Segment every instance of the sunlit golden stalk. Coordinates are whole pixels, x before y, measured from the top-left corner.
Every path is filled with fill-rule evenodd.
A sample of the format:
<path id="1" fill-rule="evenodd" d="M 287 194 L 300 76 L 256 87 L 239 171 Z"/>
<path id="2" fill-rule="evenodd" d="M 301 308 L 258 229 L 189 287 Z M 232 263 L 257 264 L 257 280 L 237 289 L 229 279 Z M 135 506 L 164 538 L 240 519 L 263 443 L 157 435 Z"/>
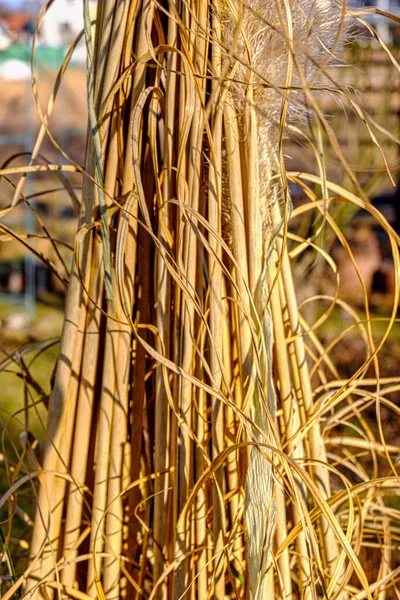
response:
<path id="1" fill-rule="evenodd" d="M 103 517 L 107 504 L 107 485 L 110 445 L 111 428 L 113 405 L 113 391 L 111 377 L 108 371 L 104 372 L 102 388 L 99 403 L 99 413 L 97 425 L 97 430 L 94 465 L 95 470 L 94 479 L 90 543 L 90 551 L 96 554 L 95 560 L 92 555 L 88 563 L 87 585 L 87 592 L 90 596 L 94 591 L 95 572 L 100 573 L 102 561 L 100 554 L 103 550 L 104 544 L 104 533 L 105 521 Z M 113 342 L 111 332 L 108 330 L 105 337 L 104 354 L 108 356 L 112 355 L 112 348 Z"/>
<path id="2" fill-rule="evenodd" d="M 206 598 L 208 590 L 207 555 L 207 546 L 211 540 L 208 532 L 206 519 L 207 511 L 207 490 L 203 488 L 196 499 L 196 510 L 192 513 L 195 524 L 195 535 L 191 545 L 202 549 L 196 552 L 196 560 L 194 564 L 193 576 L 197 576 L 197 580 L 191 587 L 192 598 L 201 597 Z M 207 34 L 209 14 L 209 0 L 200 0 L 196 9 L 196 19 L 192 19 L 192 25 L 190 33 L 190 47 L 193 51 L 193 63 L 195 70 L 201 77 L 196 80 L 200 102 L 203 108 L 206 101 L 208 39 Z M 199 389 L 198 398 L 198 405 L 197 428 L 198 440 L 202 448 L 196 448 L 196 463 L 194 476 L 197 480 L 202 475 L 204 468 L 204 457 L 203 452 L 207 452 L 209 432 L 207 395 Z M 202 264 L 203 260 L 199 257 L 198 263 L 197 284 L 198 294 L 200 298 L 203 291 L 203 269 Z M 201 201 L 198 207 L 202 215 L 206 212 L 204 194 L 205 190 L 201 190 Z M 197 365 L 198 378 L 203 379 L 205 374 L 203 368 Z M 204 344 L 209 342 L 204 331 L 201 351 L 204 353 Z M 204 158 L 198 160 L 199 168 L 204 169 Z M 219 538 L 219 532 L 215 537 L 215 531 L 218 523 L 214 520 L 214 540 Z M 199 126 L 199 136 L 203 125 L 202 119 Z M 210 295 L 210 311 L 212 311 L 212 300 Z M 209 192 L 207 196 L 208 204 L 210 200 Z M 214 436 L 213 422 L 211 429 Z M 211 369 L 212 373 L 212 353 L 211 355 Z"/>
<path id="3" fill-rule="evenodd" d="M 115 14 L 118 10 L 116 0 L 103 0 L 98 6 L 96 17 L 96 33 L 94 43 L 94 73 L 95 87 L 94 104 L 98 115 L 102 110 L 102 105 L 110 89 L 110 85 L 113 81 L 112 76 L 116 76 L 118 71 L 120 56 L 120 52 L 113 54 L 109 49 L 116 44 L 116 39 L 113 40 L 113 31 Z M 103 123 L 101 127 L 101 136 L 104 141 L 107 133 L 110 115 Z M 124 3 L 126 7 L 128 3 L 119 2 L 119 10 Z"/>
<path id="4" fill-rule="evenodd" d="M 168 203 L 173 194 L 173 178 L 171 170 L 173 162 L 173 139 L 175 128 L 176 71 L 177 59 L 177 53 L 170 53 L 167 58 L 167 66 L 165 117 L 164 158 L 163 185 L 162 189 L 164 206 L 158 208 L 159 225 L 158 236 L 162 244 L 171 250 L 172 240 L 167 233 L 171 226 L 171 208 Z M 155 472 L 163 472 L 167 466 L 168 454 L 168 430 L 169 426 L 168 403 L 162 366 L 158 364 L 156 374 L 155 445 Z M 154 537 L 157 543 L 154 549 L 154 583 L 158 581 L 165 566 L 165 546 L 168 516 L 166 512 L 167 504 L 167 495 L 166 486 L 168 481 L 168 477 L 158 477 L 155 482 L 154 515 Z M 158 253 L 157 262 L 157 313 L 156 320 L 159 337 L 159 350 L 169 355 L 170 341 L 170 320 L 169 311 L 171 303 L 171 280 L 163 257 Z M 169 18 L 168 27 L 168 44 L 174 46 L 176 43 L 177 29 L 175 21 Z M 161 600 L 166 592 L 165 585 L 160 587 L 156 595 L 156 600 Z"/>
<path id="5" fill-rule="evenodd" d="M 275 571 L 273 570 L 271 558 L 270 561 L 268 569 L 265 577 L 265 581 L 264 588 L 263 592 L 267 598 L 275 598 L 276 596 L 275 589 L 274 572 Z"/>
<path id="6" fill-rule="evenodd" d="M 233 452 L 229 454 L 226 466 L 226 476 L 227 488 L 232 494 L 229 501 L 231 527 L 232 529 L 239 516 L 239 511 L 241 488 L 241 483 L 239 477 L 239 452 Z M 231 347 L 231 335 L 229 317 L 229 309 L 226 299 L 226 288 L 223 281 L 222 293 L 223 319 L 223 342 L 222 346 L 223 354 L 223 366 L 227 385 L 231 388 L 233 380 L 233 353 Z M 234 410 L 225 405 L 225 446 L 233 445 L 237 440 L 238 425 Z M 243 547 L 244 545 L 242 537 L 237 534 L 233 546 L 234 566 L 240 574 L 243 567 L 244 561 Z M 233 389 L 225 390 L 226 395 L 230 398 L 231 402 L 234 400 Z M 239 578 L 235 577 L 234 582 L 238 593 L 241 586 Z"/>
<path id="7" fill-rule="evenodd" d="M 227 330 L 226 339 L 229 345 L 232 371 L 231 374 L 231 390 L 234 404 L 238 409 L 242 408 L 244 400 L 244 393 L 240 376 L 240 369 L 238 351 L 238 338 L 236 330 L 237 326 L 237 311 L 232 302 L 226 301 L 226 317 L 225 321 Z M 233 525 L 242 516 L 243 508 L 244 483 L 247 465 L 247 454 L 244 450 L 240 450 L 235 453 L 234 459 L 237 474 L 236 477 L 239 485 L 238 504 L 237 509 L 232 516 Z M 247 558 L 246 554 L 245 531 L 239 536 L 235 544 L 235 554 L 240 565 L 243 576 L 246 572 Z M 243 433 L 240 427 L 240 420 L 235 418 L 235 432 L 234 443 L 241 441 Z M 226 287 L 224 287 L 224 296 L 226 299 L 228 295 Z M 229 369 L 225 372 L 229 373 Z"/>
<path id="8" fill-rule="evenodd" d="M 275 498 L 277 514 L 276 519 L 276 529 L 275 533 L 276 543 L 278 547 L 284 542 L 287 537 L 288 526 L 287 525 L 287 518 L 286 501 L 284 489 L 282 483 L 280 482 L 275 484 Z M 290 562 L 289 552 L 287 548 L 278 561 L 279 571 L 282 582 L 283 591 L 282 591 L 284 600 L 291 600 L 293 596 L 292 593 L 292 578 Z"/>
<path id="9" fill-rule="evenodd" d="M 85 340 L 82 355 L 80 384 L 77 403 L 70 473 L 80 487 L 70 486 L 67 504 L 63 550 L 64 555 L 70 554 L 70 550 L 75 544 L 79 537 L 84 503 L 84 498 L 80 486 L 85 483 L 88 461 L 88 455 L 93 424 L 93 414 L 96 386 L 96 379 L 98 366 L 97 362 L 99 347 L 100 314 L 96 307 L 91 302 L 88 306 L 85 328 Z M 97 244 L 93 256 L 94 260 L 89 287 L 89 291 L 91 298 L 101 302 L 103 290 L 102 280 L 101 257 L 97 250 Z M 74 587 L 76 572 L 76 563 L 72 562 L 64 568 L 61 574 L 61 580 L 64 585 Z M 70 558 L 75 558 L 78 554 L 78 548 Z"/>
<path id="10" fill-rule="evenodd" d="M 191 556 L 189 568 L 189 582 L 190 588 L 185 595 L 192 600 L 196 600 L 202 587 L 203 591 L 207 595 L 207 588 L 206 547 L 208 534 L 206 517 L 207 513 L 207 503 L 206 488 L 203 488 L 196 497 L 194 508 L 191 514 Z M 197 439 L 194 445 L 194 459 L 193 480 L 195 481 L 203 475 L 206 463 L 209 464 L 208 455 L 208 432 L 206 427 L 207 419 L 207 396 L 204 390 L 198 389 L 193 405 L 193 432 Z M 204 357 L 207 340 L 207 331 L 200 317 L 196 313 L 195 320 L 195 329 L 198 333 L 195 342 L 199 355 Z M 203 266 L 205 259 L 204 255 L 197 263 L 196 288 L 197 297 L 201 297 L 203 293 Z M 202 362 L 197 360 L 194 369 L 194 375 L 201 381 L 205 380 L 204 366 Z M 205 210 L 205 198 L 204 189 L 201 189 L 199 201 L 199 209 L 202 214 Z M 202 253 L 203 249 L 201 247 L 198 253 Z"/>
<path id="11" fill-rule="evenodd" d="M 234 279 L 237 286 L 238 304 L 233 304 L 231 314 L 235 321 L 235 347 L 237 355 L 239 374 L 236 380 L 235 393 L 236 405 L 246 411 L 249 407 L 244 407 L 244 401 L 247 392 L 250 373 L 249 356 L 251 344 L 251 339 L 249 327 L 244 316 L 245 311 L 249 315 L 249 304 L 246 286 L 248 282 L 247 244 L 244 217 L 245 213 L 241 169 L 241 160 L 239 142 L 239 130 L 237 122 L 237 116 L 232 106 L 227 101 L 224 106 L 224 125 L 226 152 L 226 165 L 229 188 L 228 192 L 231 200 L 231 219 L 233 254 L 238 266 L 234 273 Z"/>
<path id="12" fill-rule="evenodd" d="M 275 264 L 278 258 L 277 251 L 273 251 L 270 264 L 269 277 L 271 292 L 271 313 L 273 324 L 279 393 L 283 413 L 281 418 L 282 422 L 281 431 L 284 437 L 291 441 L 284 447 L 287 454 L 293 458 L 300 458 L 305 455 L 302 441 L 296 441 L 296 434 L 300 429 L 300 420 L 297 399 L 291 384 L 291 371 L 287 348 L 286 337 L 284 328 L 285 308 L 281 303 L 279 291 L 281 284 L 275 282 L 276 269 Z M 276 487 L 277 509 L 277 519 L 276 538 L 278 547 L 287 537 L 286 513 L 284 491 L 278 482 Z M 310 566 L 307 558 L 307 546 L 304 532 L 301 532 L 296 540 L 296 545 L 299 559 L 301 564 L 299 569 L 300 577 L 304 586 L 310 575 Z M 292 593 L 291 572 L 289 565 L 289 554 L 287 549 L 279 560 L 285 595 L 290 598 Z M 300 520 L 295 506 L 293 514 L 296 523 Z"/>
<path id="13" fill-rule="evenodd" d="M 104 110 L 108 103 L 114 99 L 109 98 L 109 93 L 119 74 L 121 66 L 123 49 L 126 37 L 126 28 L 132 25 L 127 20 L 130 2 L 121 0 L 109 0 L 110 4 L 110 8 L 108 11 L 106 1 L 105 17 L 103 23 L 98 23 L 96 27 L 102 27 L 101 32 L 101 37 L 104 45 L 99 50 L 99 58 L 103 59 L 101 65 L 104 74 L 100 79 L 100 73 L 96 73 L 101 86 L 99 90 L 99 95 L 100 101 L 98 109 L 98 114 L 104 114 Z M 114 115 L 111 114 L 105 118 L 100 127 L 100 131 L 104 143 L 107 138 L 107 129 L 110 130 L 110 122 Z M 111 24 L 113 30 L 107 31 Z"/>
<path id="14" fill-rule="evenodd" d="M 280 346 L 278 352 L 283 350 L 288 353 L 293 388 L 290 392 L 286 390 L 289 394 L 288 398 L 293 398 L 293 407 L 292 411 L 289 404 L 286 425 L 286 437 L 289 438 L 288 434 L 292 429 L 294 440 L 292 443 L 292 448 L 293 456 L 301 458 L 307 456 L 308 448 L 308 440 L 306 437 L 304 442 L 296 440 L 297 435 L 300 435 L 301 429 L 301 412 L 302 408 L 300 390 L 300 384 L 298 366 L 294 349 L 292 344 L 287 344 L 286 339 Z M 312 599 L 312 591 L 310 585 L 312 573 L 310 553 L 306 538 L 307 532 L 303 529 L 296 539 L 296 547 L 299 578 L 298 584 L 306 599 Z M 287 329 L 289 319 L 285 294 L 282 279 L 279 278 L 277 286 L 279 290 L 279 298 L 281 306 L 280 311 L 278 306 L 278 324 L 280 314 Z M 293 504 L 292 509 L 293 522 L 297 524 L 301 523 L 301 516 L 299 507 Z M 282 378 L 286 372 L 287 366 L 284 354 L 279 363 L 282 369 Z M 297 481 L 300 494 L 306 493 L 305 487 L 301 481 Z M 279 326 L 275 329 L 275 333 L 283 333 Z M 286 330 L 285 337 L 289 335 Z M 278 257 L 277 252 L 274 257 Z"/>
<path id="15" fill-rule="evenodd" d="M 206 548 L 208 541 L 207 525 L 206 521 L 207 507 L 207 495 L 205 489 L 201 489 L 196 498 L 196 507 L 194 513 L 196 532 L 196 544 L 197 548 L 203 548 L 197 551 L 196 573 L 197 577 L 197 592 L 199 598 L 206 598 L 208 591 L 207 562 L 207 553 Z M 199 441 L 205 449 L 207 438 L 207 431 L 205 425 L 207 420 L 206 401 L 206 394 L 200 390 L 198 398 L 197 437 Z M 200 449 L 196 448 L 196 470 L 195 475 L 197 480 L 203 475 L 204 469 L 204 458 Z M 196 586 L 191 586 L 195 590 Z"/>
<path id="16" fill-rule="evenodd" d="M 250 84 L 248 92 L 248 103 L 245 114 L 247 136 L 245 142 L 246 171 L 247 175 L 246 182 L 246 191 L 247 209 L 246 213 L 247 239 L 247 244 L 249 255 L 249 287 L 259 319 L 262 319 L 262 289 L 263 283 L 262 279 L 264 258 L 263 245 L 263 225 L 261 217 L 260 201 L 266 201 L 261 198 L 259 176 L 259 165 L 260 159 L 259 154 L 257 128 L 257 119 L 254 107 L 254 103 L 252 89 Z"/>
<path id="17" fill-rule="evenodd" d="M 168 558 L 171 563 L 179 556 L 179 548 L 177 543 L 178 533 L 175 525 L 178 520 L 181 499 L 179 487 L 180 475 L 179 451 L 180 437 L 179 425 L 177 417 L 180 413 L 180 390 L 181 380 L 178 376 L 174 376 L 172 386 L 174 402 L 174 414 L 171 420 L 171 443 L 169 451 L 170 455 L 169 464 L 174 468 L 170 479 L 172 487 L 168 501 L 170 510 L 171 521 L 168 525 Z M 186 189 L 183 189 L 181 180 L 187 182 L 185 177 L 187 161 L 185 145 L 186 140 L 181 139 L 181 134 L 184 124 L 186 99 L 184 85 L 179 85 L 177 97 L 178 126 L 176 132 L 178 142 L 176 150 L 178 167 L 176 175 L 176 193 L 178 202 L 187 203 Z M 174 320 L 172 326 L 173 331 L 171 336 L 172 342 L 172 358 L 175 364 L 181 364 L 181 326 L 183 307 L 183 300 L 180 286 L 175 285 L 173 294 L 174 308 Z M 178 206 L 176 213 L 175 236 L 175 259 L 179 268 L 184 272 L 182 261 L 183 236 L 182 232 L 184 225 L 181 210 Z M 173 598 L 177 597 L 175 592 L 176 578 L 173 577 L 171 583 L 171 594 Z M 183 592 L 185 584 L 180 574 L 181 581 L 179 585 Z M 183 68 L 183 61 L 181 57 L 177 64 L 179 68 Z M 180 564 L 178 568 L 181 573 L 185 566 Z"/>
<path id="18" fill-rule="evenodd" d="M 298 369 L 298 386 L 295 385 L 296 392 L 300 394 L 299 400 L 300 412 L 303 427 L 313 407 L 312 393 L 303 338 L 300 326 L 296 297 L 289 260 L 286 250 L 283 250 L 282 243 L 278 236 L 277 241 L 278 254 L 282 257 L 281 271 L 283 286 L 291 330 L 294 336 L 292 369 L 295 373 Z M 324 550 L 326 565 L 332 572 L 338 557 L 337 543 L 333 533 L 324 518 L 321 518 L 321 546 Z M 325 448 L 318 424 L 315 424 L 309 431 L 306 439 L 308 443 L 307 454 L 321 461 L 326 462 L 326 455 Z M 329 471 L 318 462 L 313 468 L 314 474 L 324 496 L 330 497 L 330 488 Z M 277 215 L 276 211 L 274 218 L 277 223 Z"/>
<path id="19" fill-rule="evenodd" d="M 240 358 L 239 363 L 244 370 L 242 377 L 242 382 L 248 377 L 250 370 L 248 353 L 251 345 L 250 330 L 243 313 L 249 309 L 249 300 L 246 285 L 248 286 L 248 269 L 247 244 L 243 190 L 241 167 L 241 159 L 239 143 L 240 138 L 236 112 L 228 101 L 224 105 L 224 125 L 229 193 L 231 201 L 231 215 L 232 235 L 233 255 L 239 267 L 235 273 L 235 279 L 239 294 L 239 300 L 241 307 L 239 321 L 238 341 L 240 352 Z"/>
<path id="20" fill-rule="evenodd" d="M 222 248 L 212 233 L 209 241 L 211 251 L 209 257 L 210 295 L 210 332 L 212 340 L 210 347 L 210 367 L 215 389 L 221 389 L 222 379 L 222 343 L 223 339 L 222 274 L 221 264 L 222 260 Z M 212 139 L 213 160 L 210 165 L 209 174 L 208 207 L 208 221 L 212 230 L 221 236 L 222 190 L 222 132 L 223 121 L 222 107 L 217 104 L 215 113 L 213 114 Z M 224 557 L 222 551 L 225 541 L 225 526 L 223 518 L 223 506 L 221 506 L 221 496 L 223 488 L 223 471 L 222 467 L 216 471 L 213 486 L 213 527 L 214 549 L 216 556 L 214 567 L 214 595 L 217 600 L 223 599 L 225 592 L 224 567 Z M 211 397 L 212 439 L 212 451 L 211 458 L 215 459 L 224 447 L 224 414 L 223 407 L 219 398 Z M 218 34 L 219 24 L 214 16 L 214 27 L 218 29 L 213 32 L 214 38 L 214 43 L 212 47 L 212 57 L 213 75 L 217 81 L 221 73 L 221 55 L 216 38 Z"/>
<path id="21" fill-rule="evenodd" d="M 131 409 L 136 416 L 129 421 L 131 452 L 131 478 L 133 482 L 141 476 L 141 457 L 144 450 L 142 442 L 143 438 L 142 432 L 145 426 L 146 410 L 146 400 L 147 396 L 145 379 L 146 371 L 146 354 L 142 345 L 138 342 L 135 346 L 135 355 L 130 376 L 132 384 L 129 401 Z M 135 299 L 137 311 L 136 316 L 137 323 L 149 323 L 151 317 L 150 308 L 148 300 L 153 276 L 150 267 L 150 240 L 146 234 L 137 249 L 137 284 L 135 288 L 136 295 Z M 134 513 L 140 501 L 141 490 L 136 486 L 129 495 L 129 519 L 130 525 L 129 529 L 130 539 L 128 545 L 131 552 L 137 548 L 137 536 L 139 528 L 139 523 Z M 147 341 L 146 331 L 141 330 L 141 336 Z"/>
<path id="22" fill-rule="evenodd" d="M 191 208 L 197 212 L 199 208 L 200 168 L 201 163 L 204 120 L 199 99 L 196 96 L 196 104 L 189 142 L 189 159 L 191 166 L 188 183 L 189 194 L 188 199 Z M 193 372 L 193 365 L 195 356 L 193 343 L 194 337 L 194 309 L 193 302 L 182 297 L 182 314 L 180 340 L 181 348 L 181 359 L 182 368 L 188 372 Z M 180 433 L 181 444 L 178 451 L 179 497 L 178 511 L 180 511 L 186 499 L 193 480 L 193 472 L 191 466 L 193 449 L 191 440 L 185 427 Z M 196 285 L 197 240 L 189 222 L 187 223 L 183 234 L 183 248 L 182 265 L 188 287 L 192 295 Z M 186 425 L 191 429 L 192 415 L 192 385 L 182 378 L 180 382 L 179 399 L 179 411 Z M 179 598 L 188 584 L 187 573 L 187 561 L 184 560 L 177 571 L 174 590 L 175 598 Z M 190 531 L 177 529 L 177 537 L 176 556 L 186 552 L 190 546 Z"/>
<path id="23" fill-rule="evenodd" d="M 149 488 L 147 483 L 143 487 L 143 501 L 138 505 L 137 509 L 144 507 L 145 513 L 144 518 L 137 516 L 141 523 L 142 527 L 142 531 L 141 550 L 139 574 L 137 578 L 138 584 L 134 586 L 130 585 L 127 591 L 127 597 L 132 597 L 136 600 L 140 600 L 143 594 L 143 590 L 148 566 L 149 545 L 150 533 L 150 524 L 151 504 L 149 501 Z M 144 444 L 145 448 L 144 453 L 146 457 L 144 460 L 144 472 L 148 474 L 150 465 L 148 460 L 150 457 L 149 438 L 146 434 L 144 437 Z M 146 422 L 146 415 L 144 415 L 144 427 L 149 426 Z"/>
<path id="24" fill-rule="evenodd" d="M 211 545 L 210 535 L 207 529 L 207 510 L 210 504 L 207 487 L 205 485 L 196 496 L 195 508 L 192 512 L 191 550 L 193 551 L 190 571 L 192 579 L 189 583 L 190 587 L 190 598 L 194 600 L 198 597 L 206 598 L 209 591 L 207 567 L 207 545 Z M 207 397 L 205 390 L 199 389 L 194 400 L 193 429 L 197 436 L 195 451 L 194 481 L 201 478 L 206 466 L 210 463 L 209 450 L 209 432 L 210 428 Z M 198 333 L 198 338 L 195 342 L 200 356 L 205 356 L 207 353 L 206 346 L 209 342 L 206 326 L 197 313 L 195 319 L 195 328 Z M 197 287 L 196 291 L 197 297 L 201 298 L 204 293 L 203 271 L 206 258 L 203 250 L 200 246 L 199 252 L 200 256 L 197 265 L 196 283 Z M 204 362 L 197 360 L 195 366 L 195 375 L 202 382 L 205 378 Z M 199 212 L 204 215 L 206 200 L 206 191 L 203 186 L 200 190 L 199 207 Z M 205 298 L 205 307 L 209 299 L 208 289 Z"/>
<path id="25" fill-rule="evenodd" d="M 122 373 L 122 377 L 117 382 L 117 375 L 114 371 L 114 386 L 112 420 L 110 442 L 110 458 L 108 475 L 107 498 L 108 511 L 106 517 L 105 533 L 106 537 L 106 550 L 113 555 L 104 562 L 103 587 L 107 598 L 119 598 L 120 567 L 119 562 L 122 551 L 123 537 L 123 508 L 122 499 L 117 499 L 122 490 L 122 480 L 125 452 L 125 446 L 127 442 L 127 418 L 128 408 L 127 377 L 129 373 L 129 361 L 118 366 L 118 370 Z M 104 357 L 106 364 L 110 370 L 110 361 L 116 365 L 116 356 L 120 357 L 119 352 L 121 346 L 127 343 L 129 348 L 130 338 L 124 340 L 120 333 L 118 324 L 114 323 L 112 327 L 114 342 L 109 346 L 113 355 Z M 125 380 L 120 387 L 121 379 Z M 123 348 L 121 354 L 124 355 Z"/>
<path id="26" fill-rule="evenodd" d="M 43 553 L 39 563 L 38 573 L 33 573 L 40 578 L 50 571 L 55 561 L 55 554 L 58 550 L 65 489 L 66 484 L 64 479 L 57 478 L 53 473 L 68 470 L 73 433 L 79 378 L 86 313 L 87 299 L 82 289 L 81 280 L 82 275 L 87 286 L 90 280 L 93 239 L 91 235 L 86 235 L 81 242 L 83 261 L 77 265 L 75 261 L 71 272 L 69 290 L 66 304 L 60 355 L 63 359 L 58 361 L 55 381 L 49 408 L 46 445 L 43 468 L 45 472 L 42 477 L 38 498 L 38 512 L 33 533 L 30 550 L 31 561 L 35 558 L 46 538 L 51 545 L 45 544 Z M 81 224 L 90 223 L 91 218 L 89 184 L 84 188 L 88 193 L 82 204 Z M 29 579 L 26 588 L 28 592 L 35 584 L 34 580 Z"/>
<path id="27" fill-rule="evenodd" d="M 82 366 L 84 377 L 81 387 L 77 414 L 76 418 L 75 437 L 77 446 L 74 452 L 71 471 L 78 481 L 84 481 L 87 467 L 87 455 L 92 427 L 91 415 L 93 408 L 93 396 L 95 392 L 97 372 L 97 358 L 100 345 L 100 320 L 101 316 L 97 305 L 101 305 L 103 289 L 101 283 L 97 281 L 102 271 L 100 257 L 97 253 L 93 256 L 99 262 L 93 266 L 92 281 L 88 290 L 91 301 L 88 307 L 87 322 L 85 329 L 87 333 L 82 358 Z M 69 498 L 64 545 L 66 550 L 74 543 L 79 533 L 79 526 L 82 514 L 83 498 L 76 493 Z M 105 180 L 105 190 L 112 194 L 115 185 L 113 176 L 116 168 L 115 158 L 112 165 L 108 159 Z M 71 564 L 63 571 L 62 580 L 65 585 L 73 585 L 75 576 L 76 564 Z M 111 157 L 116 156 L 111 151 Z"/>

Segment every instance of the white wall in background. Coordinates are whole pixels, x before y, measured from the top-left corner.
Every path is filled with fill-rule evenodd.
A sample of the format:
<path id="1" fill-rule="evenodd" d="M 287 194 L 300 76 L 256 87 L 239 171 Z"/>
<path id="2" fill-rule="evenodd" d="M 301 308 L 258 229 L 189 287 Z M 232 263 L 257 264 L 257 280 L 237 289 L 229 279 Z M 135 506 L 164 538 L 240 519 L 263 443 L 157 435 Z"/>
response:
<path id="1" fill-rule="evenodd" d="M 63 46 L 70 46 L 76 37 L 83 28 L 83 0 L 56 0 L 46 14 L 45 18 L 41 27 L 41 43 L 45 45 L 56 47 Z M 96 3 L 92 1 L 90 4 L 90 12 L 94 12 Z"/>

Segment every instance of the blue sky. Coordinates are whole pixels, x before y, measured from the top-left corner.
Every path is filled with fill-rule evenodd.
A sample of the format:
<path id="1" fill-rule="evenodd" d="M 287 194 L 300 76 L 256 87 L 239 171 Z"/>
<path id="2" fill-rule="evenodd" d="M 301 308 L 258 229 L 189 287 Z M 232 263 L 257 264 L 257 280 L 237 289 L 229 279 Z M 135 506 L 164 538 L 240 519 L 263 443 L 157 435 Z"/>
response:
<path id="1" fill-rule="evenodd" d="M 37 3 L 37 0 L 1 0 L 1 4 L 2 4 L 13 9 L 20 9 L 29 10 L 30 6 L 32 7 L 39 4 L 42 4 L 42 2 Z"/>
<path id="2" fill-rule="evenodd" d="M 21 8 L 24 3 L 24 0 L 2 0 L 2 4 L 4 4 L 10 7 L 15 8 Z"/>

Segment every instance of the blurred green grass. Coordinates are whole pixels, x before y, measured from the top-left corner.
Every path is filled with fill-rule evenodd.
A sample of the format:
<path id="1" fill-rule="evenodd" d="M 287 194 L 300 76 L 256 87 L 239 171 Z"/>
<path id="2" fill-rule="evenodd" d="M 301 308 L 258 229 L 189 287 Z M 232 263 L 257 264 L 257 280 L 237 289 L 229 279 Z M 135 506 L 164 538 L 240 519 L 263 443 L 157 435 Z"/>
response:
<path id="1" fill-rule="evenodd" d="M 3 431 L 3 440 L 9 438 L 14 444 L 25 429 L 25 410 L 28 406 L 29 431 L 40 440 L 44 439 L 44 425 L 46 417 L 46 410 L 44 402 L 37 403 L 40 398 L 39 387 L 47 396 L 50 392 L 51 378 L 59 352 L 58 341 L 61 333 L 63 314 L 63 303 L 58 299 L 58 306 L 54 299 L 51 306 L 49 302 L 37 301 L 35 318 L 21 331 L 7 331 L 7 327 L 3 326 L 1 332 L 1 340 L 0 359 L 2 363 L 0 374 L 1 401 L 0 406 L 0 426 Z M 0 307 L 0 321 L 5 325 L 9 317 L 17 312 L 24 313 L 24 307 L 1 302 Z M 24 379 L 24 367 L 28 372 L 33 384 L 25 384 Z"/>
<path id="2" fill-rule="evenodd" d="M 6 493 L 20 469 L 35 471 L 30 455 L 25 453 L 21 434 L 27 430 L 40 442 L 44 441 L 47 412 L 46 404 L 40 394 L 40 388 L 46 396 L 50 393 L 51 379 L 59 352 L 59 338 L 61 333 L 63 314 L 63 299 L 57 296 L 49 297 L 44 301 L 39 299 L 36 303 L 35 317 L 25 327 L 7 331 L 7 320 L 15 314 L 24 312 L 24 304 L 14 304 L 3 300 L 0 304 L 1 341 L 0 346 L 0 393 L 1 397 L 0 408 L 0 494 Z M 29 555 L 27 550 L 32 531 L 32 521 L 34 517 L 36 478 L 19 488 L 15 496 L 15 519 L 6 504 L 0 512 L 1 528 L 5 539 L 9 533 L 10 537 L 8 548 L 16 576 L 22 575 Z M 38 447 L 35 451 L 37 460 L 40 461 L 40 451 Z M 24 382 L 24 373 L 31 381 L 30 385 Z M 6 568 L 5 575 L 11 576 Z"/>

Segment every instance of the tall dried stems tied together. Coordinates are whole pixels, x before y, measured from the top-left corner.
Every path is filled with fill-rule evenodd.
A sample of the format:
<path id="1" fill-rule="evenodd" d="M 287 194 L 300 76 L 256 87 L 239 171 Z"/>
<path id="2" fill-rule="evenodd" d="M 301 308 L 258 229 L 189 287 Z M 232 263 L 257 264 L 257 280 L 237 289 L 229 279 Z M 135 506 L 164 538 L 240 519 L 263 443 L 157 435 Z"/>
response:
<path id="1" fill-rule="evenodd" d="M 322 347 L 299 313 L 287 244 L 290 203 L 282 144 L 290 126 L 316 115 L 330 132 L 315 99 L 315 90 L 332 87 L 327 68 L 334 60 L 348 30 L 348 8 L 330 0 L 197 0 L 189 3 L 146 0 L 98 0 L 94 46 L 88 8 L 85 4 L 85 34 L 88 53 L 88 101 L 90 118 L 80 217 L 68 290 L 60 353 L 49 406 L 44 463 L 40 474 L 36 516 L 27 572 L 6 595 L 7 599 L 24 582 L 26 597 L 105 598 L 193 599 L 260 598 L 371 598 L 371 588 L 358 558 L 364 521 L 373 529 L 377 487 L 352 488 L 336 459 L 329 467 L 321 423 L 340 409 L 351 411 L 348 401 L 356 386 L 345 382 L 328 389 L 327 378 L 316 368 L 310 374 L 310 353 L 305 331 L 324 361 Z M 324 179 L 320 153 L 315 152 L 320 175 L 296 179 L 321 212 L 329 194 L 338 191 Z M 378 591 L 393 576 L 387 551 L 380 570 Z M 310 384 L 316 371 L 322 388 L 315 392 Z M 321 192 L 315 192 L 306 183 L 312 181 Z M 361 509 L 359 495 L 368 497 Z M 384 515 L 381 528 L 389 531 Z"/>

